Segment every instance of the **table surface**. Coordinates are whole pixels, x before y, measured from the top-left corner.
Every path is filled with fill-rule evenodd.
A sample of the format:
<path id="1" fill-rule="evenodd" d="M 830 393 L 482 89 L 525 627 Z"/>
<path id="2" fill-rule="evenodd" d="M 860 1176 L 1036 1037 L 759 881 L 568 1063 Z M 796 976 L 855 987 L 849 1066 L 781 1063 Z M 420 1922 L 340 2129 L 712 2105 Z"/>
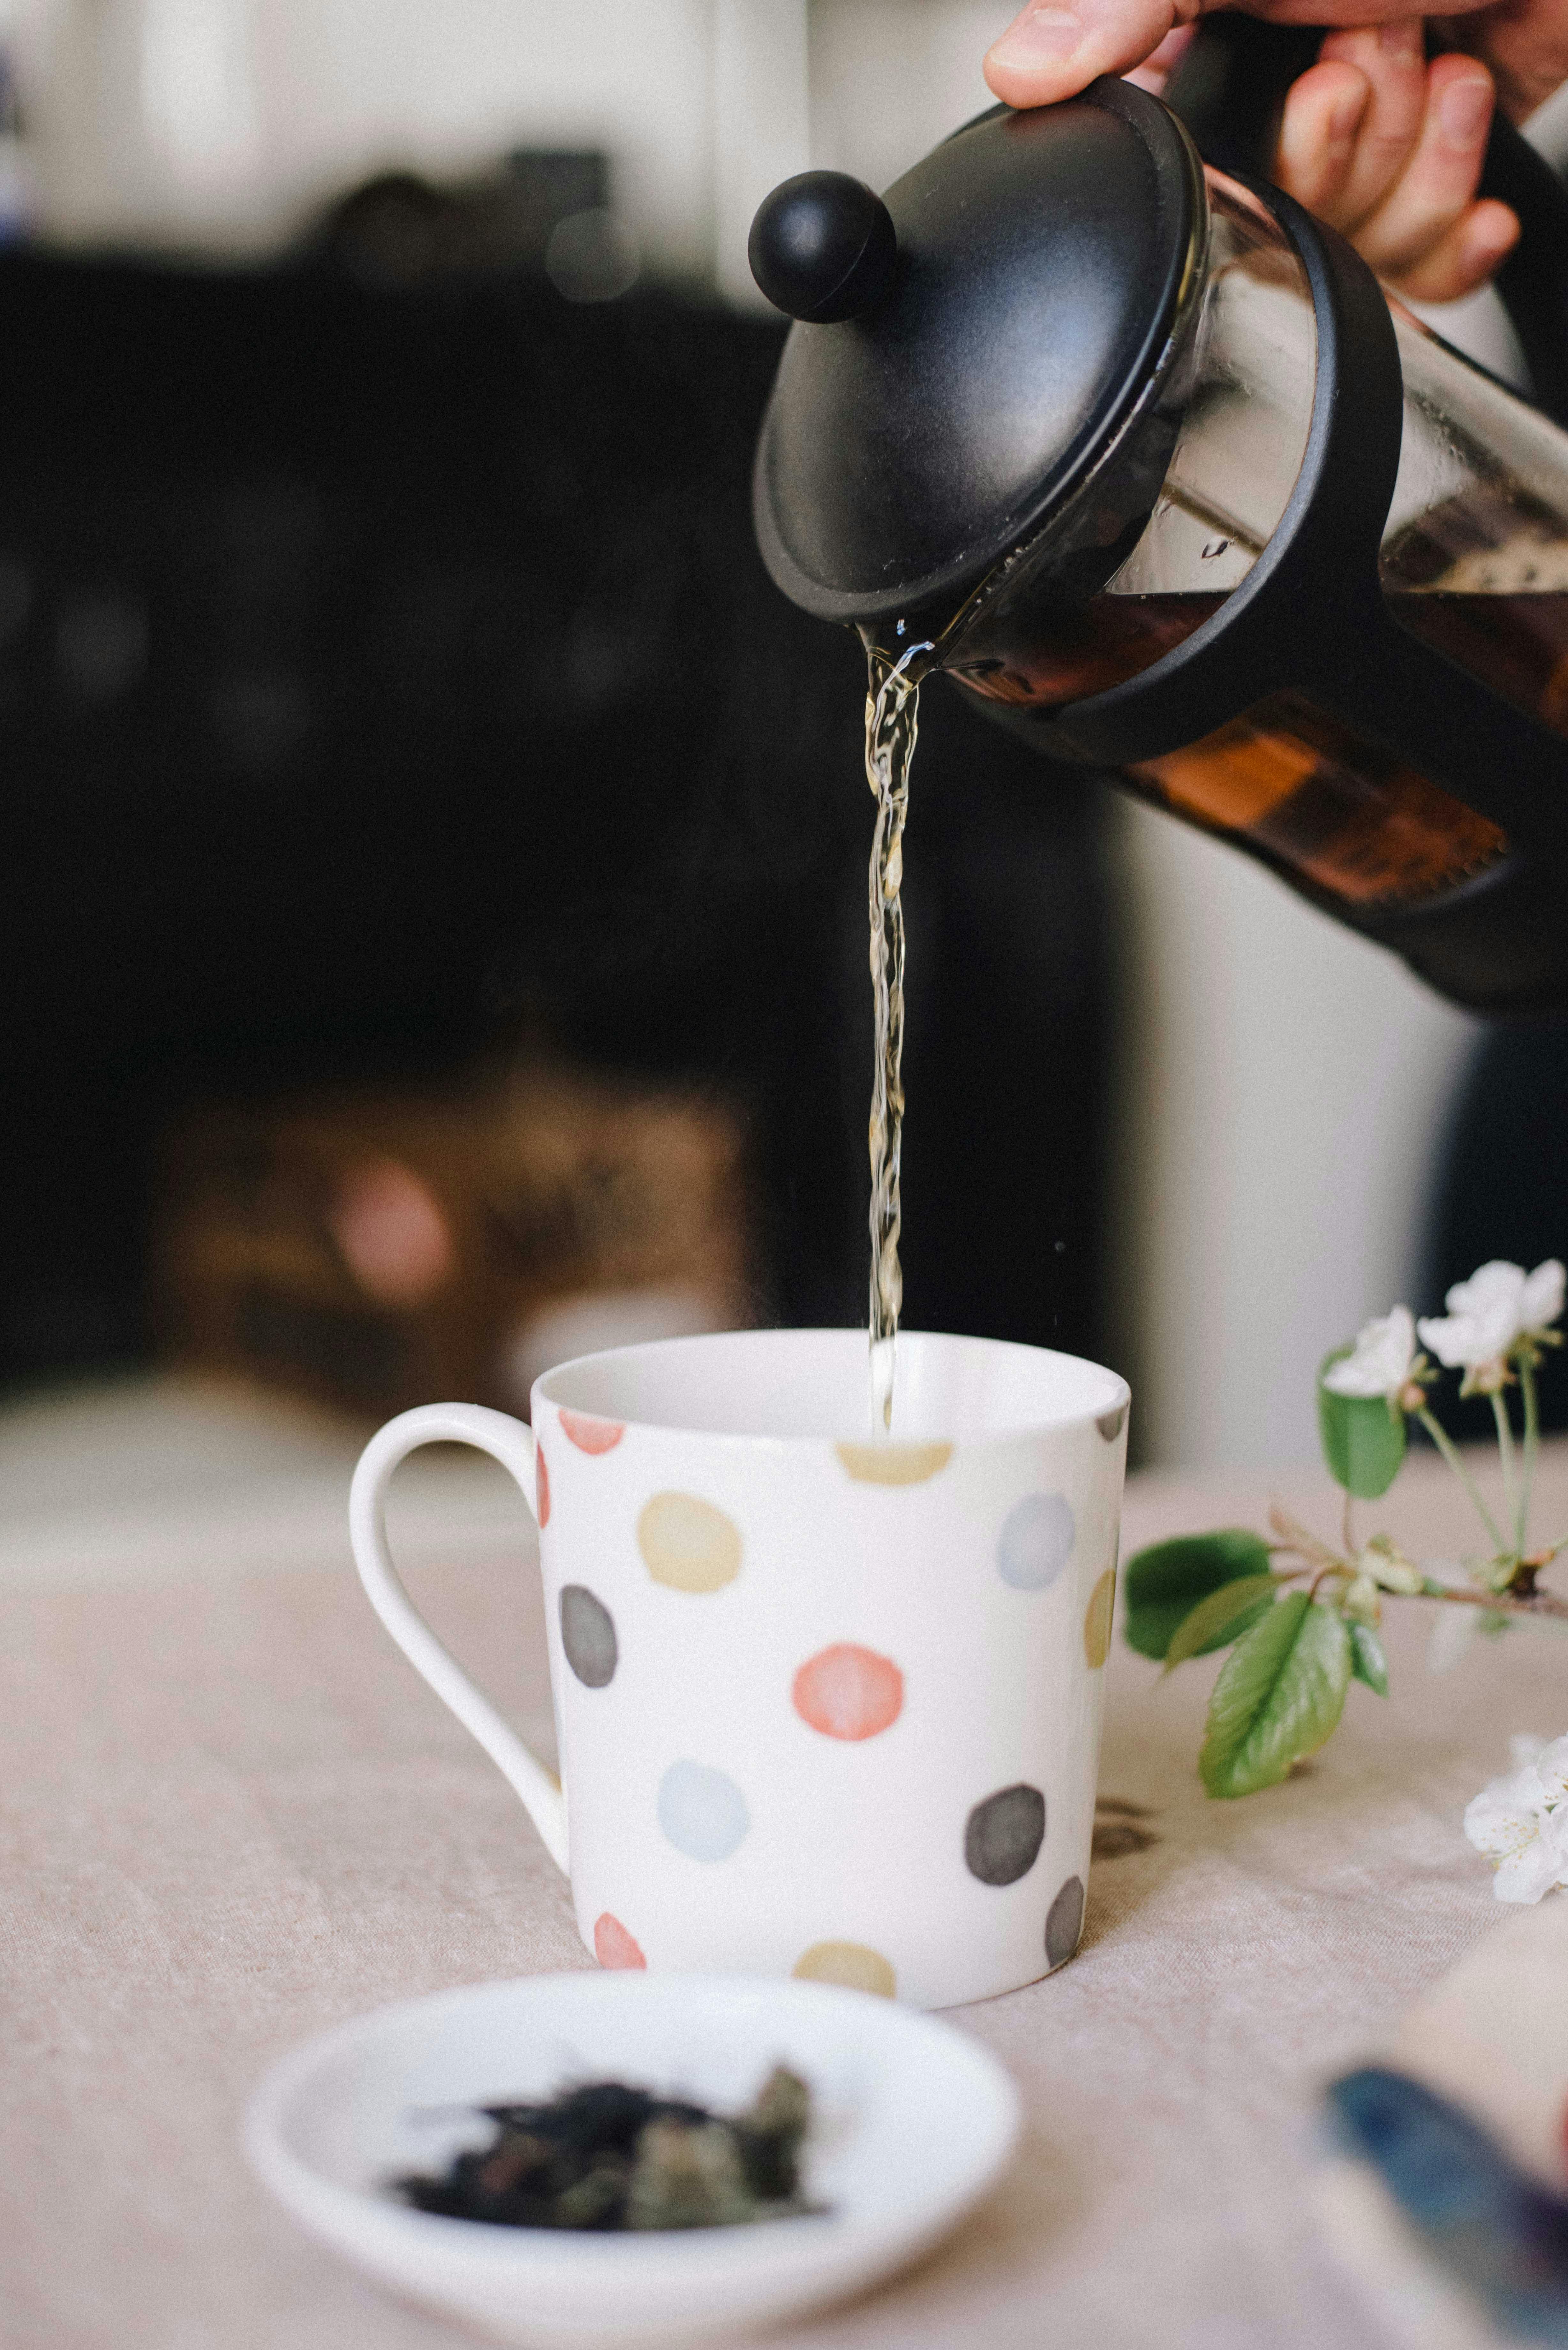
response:
<path id="1" fill-rule="evenodd" d="M 300 2038 L 383 2001 L 483 1978 L 587 1966 L 563 1884 L 500 1776 L 391 1648 L 354 1579 L 342 1514 L 357 1433 L 193 1387 L 146 1384 L 0 1416 L 0 1969 L 6 2045 L 0 2136 L 0 2336 L 6 2344 L 224 2350 L 449 2350 L 465 2336 L 379 2297 L 275 2209 L 241 2163 L 237 2117 L 259 2072 Z M 1504 1763 L 1511 1732 L 1563 1731 L 1562 1651 L 1546 1627 L 1477 1643 L 1451 1676 L 1433 1679 L 1424 1657 L 1431 1607 L 1389 1607 L 1390 1700 L 1354 1686 L 1335 1740 L 1286 1786 L 1233 1804 L 1205 1800 L 1193 1767 L 1212 1662 L 1162 1677 L 1117 1640 L 1109 1663 L 1098 1834 L 1081 1955 L 1051 1981 L 956 2013 L 1004 2063 L 1025 2095 L 1028 2135 L 1006 2182 L 951 2242 L 892 2286 L 776 2337 L 803 2350 L 948 2350 L 960 2341 L 1036 2350 L 1043 2339 L 1179 2350 L 1365 2345 L 1379 2337 L 1321 2242 L 1312 2211 L 1316 2098 L 1326 2077 L 1388 2043 L 1400 2014 L 1501 1915 L 1459 1824 L 1465 1801 Z M 454 1455 L 423 1463 L 392 1502 L 391 1531 L 416 1599 L 533 1740 L 550 1742 L 542 1608 L 522 1506 L 490 1465 Z M 1302 1470 L 1274 1479 L 1130 1480 L 1122 1547 L 1220 1523 L 1258 1523 L 1271 1496 L 1332 1532 L 1338 1502 L 1324 1479 Z M 1414 1461 L 1379 1515 L 1423 1555 L 1454 1555 L 1469 1539 L 1458 1491 L 1431 1456 Z M 1542 1459 L 1540 1527 L 1568 1525 L 1568 1446 Z"/>

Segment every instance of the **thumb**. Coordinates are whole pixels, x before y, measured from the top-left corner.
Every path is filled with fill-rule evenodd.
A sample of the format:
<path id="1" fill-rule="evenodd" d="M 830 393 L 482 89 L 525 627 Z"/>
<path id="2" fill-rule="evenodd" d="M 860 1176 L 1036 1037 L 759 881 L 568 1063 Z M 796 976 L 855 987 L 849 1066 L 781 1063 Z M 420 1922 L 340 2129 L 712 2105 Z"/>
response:
<path id="1" fill-rule="evenodd" d="M 1197 16 L 1202 0 L 1028 0 L 1028 5 L 988 52 L 984 63 L 985 80 L 995 96 L 1015 109 L 1048 104 L 1076 94 L 1099 74 L 1122 74 L 1141 64 L 1178 24 Z"/>

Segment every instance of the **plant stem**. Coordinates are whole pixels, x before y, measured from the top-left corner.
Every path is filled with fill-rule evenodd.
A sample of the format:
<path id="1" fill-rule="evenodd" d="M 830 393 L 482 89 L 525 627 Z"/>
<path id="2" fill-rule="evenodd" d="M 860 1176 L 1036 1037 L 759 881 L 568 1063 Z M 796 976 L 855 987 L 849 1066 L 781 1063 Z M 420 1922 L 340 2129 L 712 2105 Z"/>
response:
<path id="1" fill-rule="evenodd" d="M 1456 1447 L 1427 1405 L 1422 1405 L 1416 1415 L 1434 1442 L 1445 1461 L 1459 1480 L 1477 1512 L 1499 1555 L 1506 1555 L 1506 1545 Z"/>
<path id="2" fill-rule="evenodd" d="M 1347 1490 L 1345 1495 L 1343 1510 L 1342 1531 L 1343 1546 L 1347 1558 L 1354 1561 L 1356 1556 L 1353 1530 L 1353 1497 Z"/>
<path id="3" fill-rule="evenodd" d="M 1568 1620 L 1568 1603 L 1553 1595 L 1537 1591 L 1526 1597 L 1481 1590 L 1451 1589 L 1414 1595 L 1437 1601 L 1482 1607 L 1489 1611 L 1510 1614 L 1545 1616 Z"/>
<path id="4" fill-rule="evenodd" d="M 1341 1568 L 1353 1572 L 1351 1560 L 1341 1558 L 1278 1504 L 1271 1504 L 1269 1514 L 1271 1528 L 1281 1537 L 1284 1546 L 1305 1560 L 1325 1567 Z"/>
<path id="5" fill-rule="evenodd" d="M 1494 1390 L 1490 1399 L 1497 1430 L 1504 1493 L 1504 1516 L 1512 1522 L 1515 1529 L 1514 1557 L 1520 1556 L 1522 1545 L 1516 1494 L 1513 1432 L 1504 1397 L 1501 1390 Z"/>
<path id="6" fill-rule="evenodd" d="M 1520 1376 L 1523 1404 L 1524 1429 L 1521 1484 L 1517 1521 L 1517 1550 L 1521 1558 L 1525 1553 L 1534 1472 L 1539 1446 L 1540 1431 L 1539 1404 L 1534 1367 L 1526 1355 L 1520 1362 Z"/>

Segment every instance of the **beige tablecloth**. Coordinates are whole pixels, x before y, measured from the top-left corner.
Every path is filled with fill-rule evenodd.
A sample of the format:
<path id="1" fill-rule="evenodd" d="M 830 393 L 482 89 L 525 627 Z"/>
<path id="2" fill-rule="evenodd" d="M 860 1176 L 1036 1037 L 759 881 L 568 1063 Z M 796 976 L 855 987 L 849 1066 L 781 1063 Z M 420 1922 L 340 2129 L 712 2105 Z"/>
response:
<path id="1" fill-rule="evenodd" d="M 259 1563 L 240 1482 L 202 1484 L 199 1543 L 177 1500 L 129 1505 L 128 1554 L 113 1556 L 112 1506 L 87 1472 L 76 1521 L 81 1565 L 42 1505 L 0 1558 L 0 2336 L 7 2345 L 222 2350 L 433 2350 L 460 2337 L 375 2295 L 271 2206 L 239 2159 L 236 2120 L 259 2071 L 304 2035 L 381 2001 L 487 1976 L 585 1966 L 563 1885 L 501 1778 L 392 1649 L 354 1582 L 337 1514 L 349 1447 L 341 1436 L 306 1446 L 320 1492 L 316 1517 L 282 1511 L 272 1564 Z M 1423 1657 L 1430 1608 L 1390 1607 L 1391 1700 L 1354 1687 L 1343 1731 L 1309 1769 L 1280 1790 L 1231 1805 L 1204 1800 L 1193 1767 L 1210 1664 L 1169 1678 L 1116 1644 L 1110 1665 L 1100 1834 L 1081 1956 L 1051 1981 L 958 2014 L 1021 2083 L 1030 2116 L 1026 2147 L 1005 2185 L 952 2242 L 902 2282 L 783 2337 L 812 2350 L 1160 2345 L 1160 2350 L 1366 2344 L 1379 2337 L 1321 2243 L 1310 2204 L 1316 2091 L 1327 2074 L 1389 2040 L 1400 2012 L 1500 1917 L 1488 1874 L 1459 1835 L 1462 1804 L 1503 1762 L 1510 1731 L 1568 1730 L 1568 1650 L 1536 1627 L 1477 1648 L 1451 1678 L 1429 1678 Z M 521 1517 L 481 1468 L 434 1472 L 405 1505 L 415 1596 L 534 1738 L 548 1736 L 542 1614 Z M 1259 1518 L 1270 1484 L 1142 1479 L 1129 1489 L 1123 1552 L 1163 1533 Z M 1447 1477 L 1429 1460 L 1410 1471 L 1392 1513 L 1412 1544 L 1451 1555 L 1466 1538 Z M 1329 1529 L 1335 1504 L 1315 1475 L 1294 1471 L 1275 1490 Z M 1568 1525 L 1568 1451 L 1546 1467 L 1542 1525 Z M 267 1472 L 286 1482 L 287 1446 Z"/>

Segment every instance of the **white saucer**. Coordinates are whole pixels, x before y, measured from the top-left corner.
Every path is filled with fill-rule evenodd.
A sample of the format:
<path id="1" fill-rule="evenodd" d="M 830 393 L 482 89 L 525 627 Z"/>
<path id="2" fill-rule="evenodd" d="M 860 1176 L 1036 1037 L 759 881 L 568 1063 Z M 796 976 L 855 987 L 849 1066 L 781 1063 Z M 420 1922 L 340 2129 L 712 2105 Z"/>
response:
<path id="1" fill-rule="evenodd" d="M 250 2103 L 244 2131 L 247 2154 L 263 2180 L 306 2227 L 395 2293 L 528 2350 L 689 2344 L 763 2325 L 864 2287 L 924 2251 L 975 2202 L 1004 2166 L 1019 2134 L 1019 2099 L 1010 2079 L 984 2048 L 933 2018 L 859 1992 L 805 1982 L 623 1972 L 564 1974 L 477 1985 L 379 2010 L 313 2041 L 273 2067 Z M 568 2083 L 615 2077 L 728 2111 L 742 2107 L 780 2060 L 810 2084 L 815 2117 L 806 2156 L 806 2189 L 825 2213 L 729 2229 L 641 2235 L 587 2235 L 498 2228 L 417 2211 L 388 2191 L 389 2178 L 441 2168 L 461 2145 L 484 2143 L 487 2126 L 462 2119 L 463 2108 L 551 2095 Z"/>

